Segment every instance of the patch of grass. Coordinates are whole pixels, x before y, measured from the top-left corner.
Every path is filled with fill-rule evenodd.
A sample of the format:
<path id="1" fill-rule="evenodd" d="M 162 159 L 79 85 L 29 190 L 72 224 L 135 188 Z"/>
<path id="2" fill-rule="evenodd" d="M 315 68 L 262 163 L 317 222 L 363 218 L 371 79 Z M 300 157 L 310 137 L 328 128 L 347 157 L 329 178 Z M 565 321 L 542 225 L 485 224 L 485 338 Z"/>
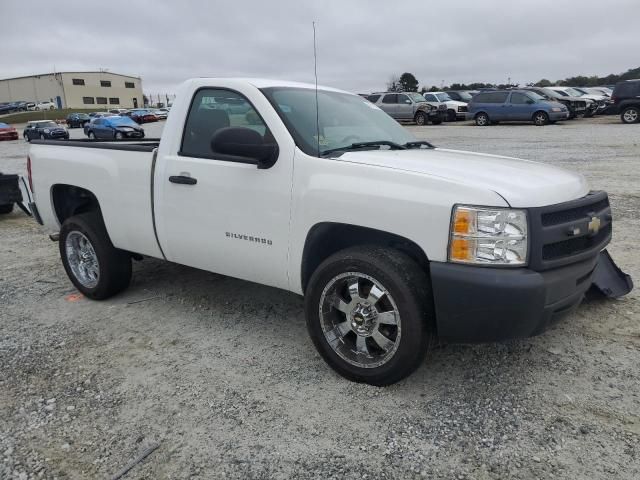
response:
<path id="1" fill-rule="evenodd" d="M 0 117 L 0 122 L 11 124 L 16 123 L 24 123 L 35 120 L 63 120 L 71 113 L 77 112 L 82 113 L 88 113 L 98 111 L 107 111 L 103 109 L 89 109 L 91 110 L 83 109 L 56 109 L 52 110 L 31 111 L 16 113 Z"/>

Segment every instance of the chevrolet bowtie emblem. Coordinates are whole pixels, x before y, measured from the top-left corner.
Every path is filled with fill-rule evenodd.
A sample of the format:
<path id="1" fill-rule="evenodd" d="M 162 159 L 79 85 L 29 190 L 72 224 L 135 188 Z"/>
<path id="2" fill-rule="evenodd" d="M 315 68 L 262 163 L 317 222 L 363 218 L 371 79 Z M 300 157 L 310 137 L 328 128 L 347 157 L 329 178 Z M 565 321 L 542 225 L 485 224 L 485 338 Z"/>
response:
<path id="1" fill-rule="evenodd" d="M 597 234 L 599 230 L 601 225 L 601 221 L 599 217 L 595 216 L 592 216 L 590 221 L 588 224 L 588 231 L 590 235 L 595 235 Z"/>

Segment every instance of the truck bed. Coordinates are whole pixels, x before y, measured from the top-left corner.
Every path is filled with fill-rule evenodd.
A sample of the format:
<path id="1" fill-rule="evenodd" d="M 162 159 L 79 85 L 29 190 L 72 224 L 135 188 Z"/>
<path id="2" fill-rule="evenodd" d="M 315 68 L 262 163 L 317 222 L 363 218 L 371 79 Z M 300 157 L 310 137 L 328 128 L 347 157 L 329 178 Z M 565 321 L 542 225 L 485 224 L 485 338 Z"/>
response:
<path id="1" fill-rule="evenodd" d="M 34 198 L 37 203 L 40 216 L 45 226 L 52 231 L 59 231 L 60 223 L 54 202 L 56 190 L 70 185 L 90 191 L 97 198 L 113 246 L 142 254 L 163 258 L 156 239 L 153 217 L 153 190 L 154 150 L 158 147 L 159 139 L 138 140 L 32 140 L 29 153 L 31 165 Z"/>

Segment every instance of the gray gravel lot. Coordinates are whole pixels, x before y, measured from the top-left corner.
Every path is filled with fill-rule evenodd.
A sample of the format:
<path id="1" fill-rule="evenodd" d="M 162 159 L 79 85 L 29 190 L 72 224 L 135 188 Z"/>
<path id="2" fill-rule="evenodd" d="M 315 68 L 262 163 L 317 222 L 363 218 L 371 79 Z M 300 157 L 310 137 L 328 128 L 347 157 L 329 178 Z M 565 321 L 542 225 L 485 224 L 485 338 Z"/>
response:
<path id="1" fill-rule="evenodd" d="M 532 339 L 501 344 L 469 346 L 439 346 L 415 374 L 393 387 L 381 388 L 349 383 L 332 372 L 317 355 L 306 333 L 301 298 L 287 292 L 151 259 L 135 264 L 132 288 L 111 300 L 96 303 L 77 296 L 60 263 L 56 245 L 49 241 L 41 227 L 17 211 L 0 219 L 0 478 L 108 478 L 149 446 L 159 441 L 160 448 L 129 472 L 126 478 L 347 478 L 351 479 L 400 478 L 487 479 L 501 478 L 640 479 L 640 307 L 637 290 L 622 300 L 585 304 L 546 334 Z M 637 242 L 640 235 L 640 125 L 622 125 L 615 116 L 548 126 L 505 125 L 483 128 L 462 124 L 407 128 L 439 146 L 515 156 L 559 165 L 584 173 L 594 188 L 609 190 L 616 221 L 611 254 L 635 279 L 640 278 L 640 259 Z M 0 143 L 0 171 L 24 173 L 27 145 L 21 141 Z M 163 124 L 147 126 L 147 136 L 157 136 Z"/>

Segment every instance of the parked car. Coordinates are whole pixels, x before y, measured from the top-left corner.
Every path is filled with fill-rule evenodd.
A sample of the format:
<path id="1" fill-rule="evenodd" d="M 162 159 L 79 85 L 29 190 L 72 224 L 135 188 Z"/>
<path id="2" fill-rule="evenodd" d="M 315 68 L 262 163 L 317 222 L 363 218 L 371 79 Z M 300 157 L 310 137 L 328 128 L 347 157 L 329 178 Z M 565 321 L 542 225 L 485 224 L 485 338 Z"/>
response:
<path id="1" fill-rule="evenodd" d="M 140 124 L 153 122 L 157 122 L 158 118 L 149 110 L 145 109 L 133 109 L 128 111 L 125 115 L 130 117 L 132 119 L 137 123 Z"/>
<path id="2" fill-rule="evenodd" d="M 43 101 L 35 104 L 35 110 L 52 110 L 57 108 L 57 106 L 54 102 L 48 101 Z"/>
<path id="3" fill-rule="evenodd" d="M 35 139 L 69 139 L 69 133 L 67 129 L 51 120 L 41 120 L 37 121 L 29 121 L 23 132 L 23 138 L 28 142 Z"/>
<path id="4" fill-rule="evenodd" d="M 623 81 L 616 84 L 611 97 L 614 105 L 621 117 L 622 123 L 631 124 L 640 122 L 640 79 Z"/>
<path id="5" fill-rule="evenodd" d="M 11 113 L 12 111 L 12 107 L 10 103 L 0 103 L 0 115 L 5 114 Z"/>
<path id="6" fill-rule="evenodd" d="M 168 114 L 168 112 L 164 110 L 160 109 L 157 109 L 152 111 L 152 113 L 156 116 L 158 120 L 162 120 L 167 118 Z"/>
<path id="7" fill-rule="evenodd" d="M 69 128 L 83 128 L 85 124 L 89 122 L 91 118 L 88 114 L 84 113 L 70 113 L 66 118 L 66 123 Z"/>
<path id="8" fill-rule="evenodd" d="M 437 148 L 415 137 L 381 110 L 355 94 L 313 85 L 266 80 L 197 78 L 180 85 L 175 116 L 168 120 L 160 141 L 140 141 L 135 144 L 69 142 L 62 151 L 55 141 L 30 147 L 27 164 L 34 199 L 30 204 L 35 219 L 50 231 L 58 231 L 59 250 L 64 268 L 72 284 L 89 299 L 104 300 L 128 288 L 132 275 L 132 259 L 144 255 L 302 294 L 308 331 L 319 353 L 334 370 L 349 379 L 381 386 L 397 382 L 419 367 L 436 336 L 448 342 L 494 341 L 537 335 L 579 305 L 590 287 L 596 266 L 616 272 L 608 254 L 601 252 L 611 240 L 612 218 L 607 193 L 593 191 L 583 176 L 546 163 Z M 245 102 L 252 115 L 238 116 L 205 107 L 208 99 L 231 95 Z"/>
<path id="9" fill-rule="evenodd" d="M 569 109 L 561 103 L 550 101 L 534 92 L 525 90 L 495 90 L 497 91 L 482 92 L 475 96 L 469 104 L 468 119 L 474 119 L 477 126 L 485 126 L 503 121 L 520 121 L 531 122 L 540 126 L 569 118 Z"/>
<path id="10" fill-rule="evenodd" d="M 592 101 L 578 97 L 570 97 L 550 89 L 542 87 L 525 87 L 522 89 L 534 92 L 548 100 L 560 103 L 566 106 L 570 113 L 569 118 L 572 119 L 579 115 L 585 115 L 587 112 L 587 105 L 594 105 Z"/>
<path id="11" fill-rule="evenodd" d="M 116 139 L 139 138 L 144 138 L 144 130 L 137 123 L 127 116 L 112 116 L 108 117 L 101 117 L 92 119 L 90 123 L 85 126 L 84 130 L 86 135 L 91 139 Z"/>
<path id="12" fill-rule="evenodd" d="M 596 109 L 595 113 L 601 113 L 608 108 L 607 98 L 603 95 L 598 95 L 586 94 L 572 87 L 562 87 L 552 86 L 547 88 L 565 95 L 565 96 L 582 98 L 583 99 L 588 99 L 594 102 Z"/>
<path id="13" fill-rule="evenodd" d="M 471 102 L 472 96 L 479 92 L 471 91 L 459 90 L 461 91 L 448 91 L 444 92 L 453 100 L 465 103 Z"/>
<path id="14" fill-rule="evenodd" d="M 455 100 L 453 100 L 446 92 L 428 92 L 424 94 L 425 100 L 434 107 L 440 109 L 444 104 L 447 114 L 446 121 L 454 121 L 457 119 L 465 119 L 467 111 L 467 103 Z"/>
<path id="15" fill-rule="evenodd" d="M 5 123 L 0 122 L 0 141 L 5 140 L 18 140 L 19 137 L 18 132 L 15 128 Z"/>
<path id="16" fill-rule="evenodd" d="M 407 92 L 403 93 L 393 92 L 379 92 L 367 96 L 367 100 L 374 104 L 393 118 L 398 121 L 405 122 L 414 122 L 418 125 L 425 125 L 429 122 L 435 125 L 440 124 L 443 119 L 442 115 L 437 109 L 430 106 L 418 92 Z"/>
<path id="17" fill-rule="evenodd" d="M 121 108 L 111 108 L 113 109 L 109 109 L 109 113 L 111 113 L 117 115 L 125 115 L 128 110 L 129 109 Z"/>
<path id="18" fill-rule="evenodd" d="M 27 111 L 28 109 L 29 102 L 23 101 L 16 101 L 11 103 L 13 112 L 18 112 Z"/>
<path id="19" fill-rule="evenodd" d="M 101 111 L 97 112 L 92 112 L 88 114 L 90 118 L 95 118 L 106 117 L 116 115 L 115 113 L 112 113 L 108 111 Z"/>

